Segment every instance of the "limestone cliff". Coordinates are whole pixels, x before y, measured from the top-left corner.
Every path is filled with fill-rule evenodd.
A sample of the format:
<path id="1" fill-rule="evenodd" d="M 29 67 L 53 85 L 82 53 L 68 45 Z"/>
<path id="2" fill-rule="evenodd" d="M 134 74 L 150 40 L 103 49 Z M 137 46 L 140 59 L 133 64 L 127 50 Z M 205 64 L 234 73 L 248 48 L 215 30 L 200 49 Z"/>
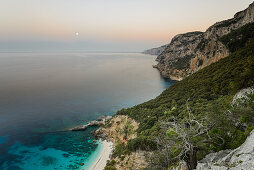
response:
<path id="1" fill-rule="evenodd" d="M 234 170 L 254 170 L 254 130 L 253 130 L 250 135 L 247 139 L 244 144 L 234 150 L 224 150 L 216 153 L 212 153 L 206 156 L 204 159 L 199 162 L 196 169 L 199 170 L 229 170 L 227 169 Z"/>
<path id="2" fill-rule="evenodd" d="M 243 11 L 239 12 L 235 14 L 234 18 L 223 21 L 216 23 L 207 29 L 206 32 L 192 32 L 178 35 L 174 37 L 169 45 L 165 49 L 157 58 L 158 63 L 155 67 L 161 72 L 162 76 L 175 80 L 181 80 L 191 74 L 229 55 L 229 51 L 223 43 L 219 41 L 219 38 L 249 23 L 254 22 L 254 2 L 248 8 Z"/>
<path id="3" fill-rule="evenodd" d="M 168 45 L 162 45 L 164 46 L 159 47 L 146 50 L 141 53 L 145 54 L 156 55 L 160 55 L 165 49 Z"/>

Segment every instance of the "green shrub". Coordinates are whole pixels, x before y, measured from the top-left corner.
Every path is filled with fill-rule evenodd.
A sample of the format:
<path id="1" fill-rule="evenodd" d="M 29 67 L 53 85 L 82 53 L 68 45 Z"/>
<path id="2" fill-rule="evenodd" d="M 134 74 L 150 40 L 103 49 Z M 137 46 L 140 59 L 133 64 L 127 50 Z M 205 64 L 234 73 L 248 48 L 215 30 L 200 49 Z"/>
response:
<path id="1" fill-rule="evenodd" d="M 115 148 L 112 156 L 115 157 L 121 157 L 123 155 L 129 154 L 130 152 L 127 148 L 126 144 L 122 142 L 118 142 L 115 146 Z"/>
<path id="2" fill-rule="evenodd" d="M 112 166 L 107 166 L 103 169 L 106 170 L 117 170 L 116 167 Z"/>
<path id="3" fill-rule="evenodd" d="M 222 42 L 229 48 L 230 52 L 234 52 L 246 45 L 250 39 L 254 37 L 254 23 L 250 23 L 236 30 L 231 32 L 231 33 L 220 38 L 221 43 Z"/>

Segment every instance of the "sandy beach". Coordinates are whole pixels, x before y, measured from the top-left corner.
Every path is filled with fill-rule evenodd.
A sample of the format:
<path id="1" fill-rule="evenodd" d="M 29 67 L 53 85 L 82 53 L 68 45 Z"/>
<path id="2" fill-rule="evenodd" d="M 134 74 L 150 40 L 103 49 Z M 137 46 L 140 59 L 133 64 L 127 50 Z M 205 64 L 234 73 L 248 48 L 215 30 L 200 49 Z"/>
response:
<path id="1" fill-rule="evenodd" d="M 106 165 L 108 159 L 109 161 L 110 159 L 109 157 L 112 152 L 113 148 L 113 143 L 111 142 L 103 141 L 103 147 L 102 151 L 100 155 L 93 165 L 91 166 L 90 170 L 103 170 Z"/>

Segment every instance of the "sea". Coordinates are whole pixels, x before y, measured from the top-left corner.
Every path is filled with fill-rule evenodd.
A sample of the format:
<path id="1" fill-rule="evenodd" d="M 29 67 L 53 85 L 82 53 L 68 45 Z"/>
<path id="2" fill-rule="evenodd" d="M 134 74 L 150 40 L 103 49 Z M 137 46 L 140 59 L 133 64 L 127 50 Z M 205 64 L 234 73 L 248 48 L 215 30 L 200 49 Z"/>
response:
<path id="1" fill-rule="evenodd" d="M 92 127 L 84 131 L 73 132 L 67 130 L 78 125 L 85 124 L 89 121 L 94 120 L 103 115 L 111 115 L 115 114 L 117 110 L 124 108 L 131 107 L 154 98 L 175 82 L 161 78 L 158 71 L 151 66 L 156 64 L 154 56 L 137 53 L 116 53 L 94 52 L 0 52 L 0 170 L 21 170 L 87 169 L 91 166 L 98 157 L 102 149 L 102 142 L 94 140 L 92 133 L 96 128 Z"/>

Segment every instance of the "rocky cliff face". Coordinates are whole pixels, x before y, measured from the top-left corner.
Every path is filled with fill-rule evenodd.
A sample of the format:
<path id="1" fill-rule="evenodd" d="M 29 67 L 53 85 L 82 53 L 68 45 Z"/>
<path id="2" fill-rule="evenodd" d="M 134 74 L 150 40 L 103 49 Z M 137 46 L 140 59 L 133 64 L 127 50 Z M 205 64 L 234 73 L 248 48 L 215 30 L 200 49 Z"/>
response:
<path id="1" fill-rule="evenodd" d="M 166 45 L 156 48 L 149 49 L 142 52 L 144 54 L 157 55 L 157 56 L 161 54 L 165 49 L 168 45 Z"/>
<path id="2" fill-rule="evenodd" d="M 247 139 L 244 144 L 234 150 L 225 150 L 207 155 L 204 159 L 199 162 L 196 169 L 199 170 L 229 170 L 227 169 L 234 170 L 254 170 L 254 130 L 253 130 L 250 135 Z"/>
<path id="3" fill-rule="evenodd" d="M 229 51 L 225 45 L 219 41 L 219 38 L 245 25 L 249 23 L 254 22 L 254 2 L 245 10 L 235 14 L 234 18 L 230 19 L 220 22 L 216 23 L 207 29 L 206 32 L 192 32 L 178 35 L 174 37 L 169 45 L 165 49 L 157 58 L 158 64 L 154 67 L 158 68 L 162 75 L 163 76 L 175 80 L 181 80 L 191 74 L 229 55 Z"/>

